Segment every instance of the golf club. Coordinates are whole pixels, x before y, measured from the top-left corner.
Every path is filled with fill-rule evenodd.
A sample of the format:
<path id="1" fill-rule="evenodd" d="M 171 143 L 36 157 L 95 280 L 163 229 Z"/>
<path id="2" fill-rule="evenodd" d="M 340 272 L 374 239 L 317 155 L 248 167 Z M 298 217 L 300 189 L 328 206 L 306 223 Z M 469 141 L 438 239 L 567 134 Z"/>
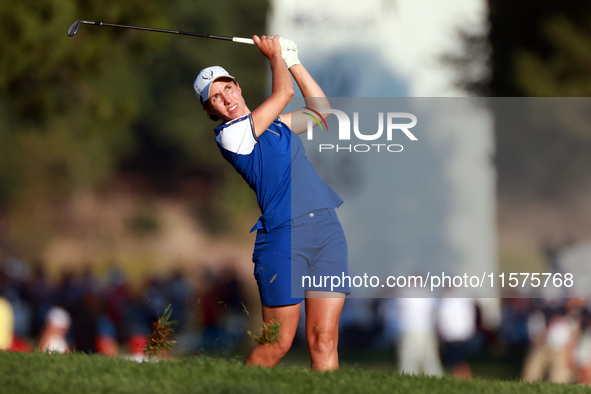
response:
<path id="1" fill-rule="evenodd" d="M 232 37 L 221 36 L 201 34 L 196 33 L 152 28 L 124 25 L 90 21 L 78 20 L 72 24 L 68 30 L 67 35 L 71 37 L 76 34 L 81 24 L 88 24 L 93 25 L 132 29 L 149 31 L 167 33 L 199 37 L 216 39 L 254 45 L 254 41 L 248 38 Z"/>

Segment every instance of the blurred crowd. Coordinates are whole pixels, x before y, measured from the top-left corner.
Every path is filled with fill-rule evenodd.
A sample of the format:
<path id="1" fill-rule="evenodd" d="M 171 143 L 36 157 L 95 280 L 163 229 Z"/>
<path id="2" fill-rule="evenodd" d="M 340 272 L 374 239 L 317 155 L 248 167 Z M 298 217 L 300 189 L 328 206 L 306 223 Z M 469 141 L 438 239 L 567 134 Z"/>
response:
<path id="1" fill-rule="evenodd" d="M 576 298 L 531 298 L 489 299 L 406 297 L 402 298 L 366 299 L 347 299 L 341 322 L 341 342 L 364 347 L 386 348 L 395 344 L 399 373 L 441 376 L 445 369 L 455 376 L 468 378 L 472 376 L 471 360 L 486 356 L 504 362 L 508 359 L 522 360 L 520 376 L 525 381 L 546 380 L 558 383 L 576 382 L 591 385 L 591 300 Z"/>
<path id="2" fill-rule="evenodd" d="M 247 327 L 251 321 L 245 305 L 246 294 L 236 273 L 231 269 L 202 273 L 202 284 L 197 290 L 184 272 L 176 271 L 166 276 L 149 278 L 142 286 L 131 286 L 121 271 L 115 268 L 100 278 L 89 269 L 79 276 L 64 272 L 59 280 L 53 282 L 43 270 L 42 265 L 31 266 L 9 257 L 0 269 L 0 348 L 15 351 L 31 351 L 35 349 L 52 352 L 75 351 L 127 357 L 141 361 L 146 336 L 152 331 L 152 325 L 170 304 L 172 311 L 171 319 L 177 321 L 175 351 L 180 354 L 194 354 L 202 351 L 228 354 L 245 345 Z M 341 318 L 340 329 L 340 348 L 373 348 L 377 350 L 392 348 L 396 349 L 398 369 L 402 373 L 440 375 L 446 370 L 456 376 L 472 377 L 471 360 L 483 354 L 502 355 L 522 359 L 521 379 L 542 381 L 591 383 L 591 302 L 585 299 L 573 298 L 513 298 L 509 299 L 429 298 L 422 294 L 410 293 L 398 298 L 368 299 L 347 298 Z"/>
<path id="3" fill-rule="evenodd" d="M 65 352 L 72 351 L 103 354 L 111 356 L 124 355 L 134 358 L 141 358 L 147 335 L 152 332 L 152 326 L 170 305 L 171 319 L 176 321 L 175 330 L 179 349 L 184 352 L 194 352 L 204 348 L 226 350 L 240 345 L 246 331 L 246 317 L 242 287 L 233 269 L 224 269 L 217 273 L 204 272 L 202 280 L 205 284 L 196 290 L 182 271 L 176 271 L 167 276 L 149 278 L 142 286 L 132 286 L 119 269 L 115 268 L 100 278 L 90 269 L 79 275 L 64 272 L 58 281 L 51 280 L 45 273 L 41 264 L 33 266 L 9 257 L 0 268 L 0 348 L 21 351 L 41 350 L 55 352 Z"/>
<path id="4" fill-rule="evenodd" d="M 484 299 L 454 298 L 451 288 L 446 290 L 445 298 L 430 298 L 430 294 L 418 288 L 399 292 L 397 298 L 369 299 L 348 299 L 342 316 L 341 333 L 344 342 L 379 348 L 395 345 L 399 373 L 441 375 L 445 369 L 455 376 L 470 378 L 472 373 L 471 361 L 496 360 L 498 366 L 505 364 L 510 371 L 506 376 L 514 378 L 518 376 L 525 381 L 546 380 L 557 383 L 577 382 L 583 384 L 591 384 L 591 299 L 573 298 L 565 288 L 534 298 L 525 298 L 517 293 L 510 295 L 520 298 Z M 547 270 L 556 273 L 575 268 L 585 268 L 588 264 L 591 248 L 591 244 L 582 244 L 574 247 L 571 238 L 559 243 L 544 243 L 541 249 L 547 261 Z"/>

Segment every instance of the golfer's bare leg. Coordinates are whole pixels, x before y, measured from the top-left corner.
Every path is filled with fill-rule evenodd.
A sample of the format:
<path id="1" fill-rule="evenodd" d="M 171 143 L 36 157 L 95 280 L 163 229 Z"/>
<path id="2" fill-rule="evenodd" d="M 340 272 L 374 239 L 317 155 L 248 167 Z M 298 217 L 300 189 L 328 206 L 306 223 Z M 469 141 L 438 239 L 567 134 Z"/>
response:
<path id="1" fill-rule="evenodd" d="M 248 365 L 274 367 L 287 352 L 291 346 L 297 329 L 300 313 L 301 303 L 294 305 L 275 307 L 271 307 L 263 306 L 263 321 L 267 324 L 274 322 L 281 322 L 280 333 L 281 337 L 279 341 L 272 345 L 271 344 L 257 345 L 250 353 L 247 357 L 244 364 Z"/>
<path id="2" fill-rule="evenodd" d="M 306 322 L 306 332 L 308 345 L 311 357 L 311 368 L 314 370 L 325 371 L 334 370 L 339 368 L 337 347 L 338 343 L 338 329 L 339 321 L 345 299 L 345 295 L 341 293 L 315 292 L 308 292 L 305 300 Z"/>

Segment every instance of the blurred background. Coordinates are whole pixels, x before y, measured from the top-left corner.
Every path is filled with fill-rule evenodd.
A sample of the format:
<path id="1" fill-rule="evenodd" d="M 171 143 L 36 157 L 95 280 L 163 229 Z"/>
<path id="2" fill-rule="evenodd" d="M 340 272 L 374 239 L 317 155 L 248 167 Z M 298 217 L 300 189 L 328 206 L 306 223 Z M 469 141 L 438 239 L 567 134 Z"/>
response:
<path id="1" fill-rule="evenodd" d="M 14 327 L 6 342 L 22 339 L 21 348 L 38 347 L 54 316 L 58 325 L 64 327 L 64 314 L 47 312 L 58 306 L 68 314 L 66 339 L 69 349 L 110 354 L 132 353 L 151 328 L 150 324 L 170 303 L 178 323 L 178 354 L 208 353 L 232 356 L 244 356 L 250 347 L 244 331 L 260 328 L 259 302 L 250 261 L 254 236 L 246 232 L 259 216 L 255 196 L 220 155 L 213 139 L 213 123 L 204 116 L 191 85 L 198 71 L 207 66 L 222 63 L 240 82 L 251 109 L 266 97 L 269 79 L 265 60 L 252 46 L 180 36 L 83 25 L 75 37 L 66 37 L 68 26 L 80 19 L 243 37 L 269 32 L 282 21 L 270 20 L 286 3 L 281 1 L 211 2 L 180 0 L 175 2 L 27 0 L 0 4 L 0 292 L 6 303 L 0 303 L 0 319 Z M 483 319 L 479 302 L 448 306 L 442 300 L 411 306 L 395 300 L 350 299 L 342 317 L 342 361 L 375 368 L 421 372 L 421 368 L 402 355 L 426 345 L 423 372 L 437 374 L 444 370 L 461 375 L 565 381 L 591 379 L 588 300 L 503 298 L 498 319 Z M 430 46 L 427 57 L 401 64 L 402 78 L 405 68 L 417 71 L 395 94 L 418 96 L 587 97 L 591 91 L 591 4 L 575 0 L 474 0 L 448 2 L 455 12 L 468 11 L 468 17 L 455 20 L 445 35 L 450 45 Z M 500 271 L 510 267 L 512 272 L 553 272 L 558 255 L 576 247 L 591 264 L 587 244 L 591 239 L 591 129 L 578 127 L 525 130 L 506 126 L 501 118 L 494 121 L 494 168 L 496 175 L 495 259 Z M 409 1 L 390 0 L 378 5 L 399 18 L 381 22 L 388 28 L 411 25 L 417 44 L 434 13 L 445 15 L 446 7 L 434 8 L 431 0 L 416 3 L 409 14 Z M 463 311 L 464 327 L 446 330 L 445 310 Z M 428 335 L 413 348 L 404 333 L 423 326 Z M 306 364 L 302 338 L 285 363 Z M 300 19 L 300 27 L 310 40 L 323 38 Z M 328 79 L 329 90 L 348 93 L 338 81 Z M 379 51 L 390 52 L 386 38 Z M 330 27 L 319 14 L 318 24 Z M 589 111 L 577 114 L 588 121 Z M 551 359 L 565 361 L 556 367 Z"/>

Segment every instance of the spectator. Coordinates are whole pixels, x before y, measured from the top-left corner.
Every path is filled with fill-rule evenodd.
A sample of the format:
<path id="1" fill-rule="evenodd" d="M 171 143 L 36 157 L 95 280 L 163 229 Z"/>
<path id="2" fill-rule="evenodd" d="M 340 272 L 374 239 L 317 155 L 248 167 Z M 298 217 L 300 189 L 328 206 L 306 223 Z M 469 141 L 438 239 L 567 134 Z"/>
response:
<path id="1" fill-rule="evenodd" d="M 476 332 L 476 307 L 473 300 L 469 298 L 443 298 L 440 303 L 438 315 L 439 332 L 443 341 L 445 342 L 445 348 L 444 361 L 451 369 L 452 375 L 459 377 L 468 378 L 472 378 L 472 372 L 466 357 L 468 342 L 472 339 Z"/>
<path id="2" fill-rule="evenodd" d="M 531 300 L 522 298 L 507 298 L 503 304 L 501 322 L 499 329 L 499 333 L 502 339 L 504 344 L 508 345 L 510 351 L 516 354 L 524 354 L 527 350 L 529 342 L 528 325 L 528 318 L 530 313 L 530 309 Z"/>
<path id="3" fill-rule="evenodd" d="M 186 302 L 191 298 L 193 290 L 190 284 L 181 270 L 175 270 L 167 284 L 167 289 L 168 299 L 172 312 L 171 319 L 177 321 L 178 332 L 182 332 L 187 322 L 187 311 Z"/>
<path id="4" fill-rule="evenodd" d="M 117 334 L 119 338 L 123 339 L 127 338 L 126 333 L 126 328 L 124 323 L 124 319 L 130 308 L 130 302 L 131 294 L 122 272 L 117 267 L 110 270 L 108 277 L 108 282 L 106 292 L 107 309 L 109 316 L 114 323 L 117 329 Z"/>
<path id="5" fill-rule="evenodd" d="M 54 288 L 51 283 L 44 270 L 43 262 L 38 262 L 35 267 L 32 278 L 31 278 L 26 287 L 26 300 L 30 303 L 32 310 L 32 323 L 30 335 L 35 336 L 39 336 L 44 324 L 44 319 L 51 306 L 56 297 Z"/>
<path id="6" fill-rule="evenodd" d="M 433 298 L 400 298 L 398 301 L 398 306 L 400 313 L 400 319 L 401 337 L 399 345 L 399 369 L 401 373 L 410 374 L 418 374 L 423 373 L 427 375 L 437 376 L 441 376 L 443 372 L 439 357 L 438 342 L 435 327 L 435 309 L 437 300 Z"/>
<path id="7" fill-rule="evenodd" d="M 97 351 L 95 343 L 96 342 L 98 323 L 98 316 L 100 305 L 100 301 L 96 295 L 90 292 L 85 294 L 73 305 L 71 310 L 72 324 L 72 333 L 76 351 L 91 354 Z"/>
<path id="8" fill-rule="evenodd" d="M 60 353 L 65 353 L 71 351 L 66 339 L 66 335 L 70 329 L 71 319 L 69 314 L 65 309 L 58 307 L 52 307 L 48 312 L 45 321 L 45 325 L 39 345 L 39 348 L 44 351 Z"/>
<path id="9" fill-rule="evenodd" d="M 541 300 L 530 316 L 528 322 L 528 331 L 530 335 L 531 345 L 525 362 L 522 376 L 524 380 L 529 381 L 542 380 L 547 372 L 550 382 L 561 383 L 571 382 L 572 372 L 569 365 L 571 361 L 571 351 L 574 338 L 574 323 L 566 313 L 565 305 L 562 299 L 549 298 Z"/>
<path id="10" fill-rule="evenodd" d="M 118 349 L 116 329 L 114 324 L 107 314 L 101 314 L 98 319 L 97 326 L 97 335 L 95 341 L 95 348 L 98 353 L 112 357 L 116 357 L 119 353 Z"/>
<path id="11" fill-rule="evenodd" d="M 14 321 L 14 317 L 12 308 L 9 302 L 4 298 L 0 296 L 0 349 L 3 350 L 9 349 L 12 344 L 13 340 Z"/>
<path id="12" fill-rule="evenodd" d="M 578 340 L 575 351 L 574 359 L 577 370 L 577 382 L 580 384 L 584 384 L 591 385 L 591 305 L 587 299 L 586 305 L 582 312 L 581 327 L 581 334 Z"/>
<path id="13" fill-rule="evenodd" d="M 128 339 L 126 344 L 129 354 L 122 357 L 133 361 L 140 362 L 147 361 L 147 359 L 144 355 L 144 350 L 143 350 L 146 346 L 146 337 L 142 335 L 133 335 Z"/>
<path id="14" fill-rule="evenodd" d="M 4 298 L 0 296 L 0 350 L 20 352 L 31 352 L 31 348 L 25 341 L 14 334 L 14 316 L 13 309 L 9 302 Z"/>

